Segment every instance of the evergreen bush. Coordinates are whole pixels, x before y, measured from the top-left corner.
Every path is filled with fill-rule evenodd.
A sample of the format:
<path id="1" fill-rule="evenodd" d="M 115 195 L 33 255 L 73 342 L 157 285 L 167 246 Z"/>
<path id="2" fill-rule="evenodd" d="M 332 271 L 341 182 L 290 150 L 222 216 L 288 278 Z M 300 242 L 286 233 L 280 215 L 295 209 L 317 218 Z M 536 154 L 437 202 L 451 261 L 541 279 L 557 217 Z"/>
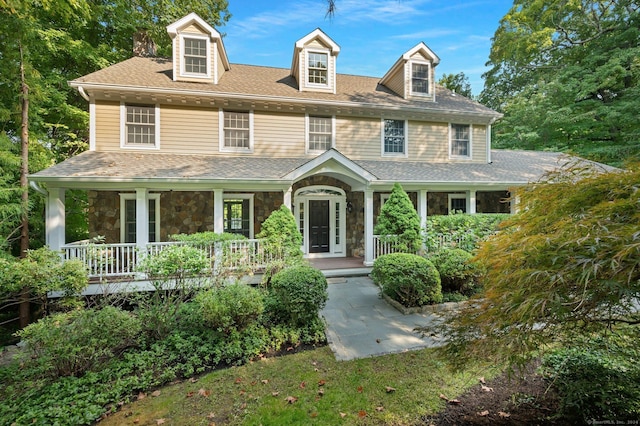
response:
<path id="1" fill-rule="evenodd" d="M 442 292 L 453 293 L 459 293 L 466 296 L 470 296 L 477 292 L 478 288 L 478 281 L 483 272 L 480 264 L 473 262 L 473 255 L 465 250 L 454 248 L 444 248 L 430 254 L 426 257 L 434 264 L 440 275 L 442 288 Z"/>
<path id="2" fill-rule="evenodd" d="M 255 236 L 260 239 L 264 239 L 263 246 L 266 253 L 274 259 L 302 258 L 303 253 L 301 249 L 302 241 L 302 236 L 298 229 L 295 218 L 291 212 L 286 206 L 282 205 L 278 210 L 273 211 L 265 221 L 261 224 L 261 231 Z"/>
<path id="3" fill-rule="evenodd" d="M 375 261 L 371 275 L 375 283 L 381 287 L 384 294 L 406 307 L 413 307 L 442 302 L 442 295 L 440 277 L 436 268 L 429 260 L 417 255 L 405 253 L 395 253 L 378 257 Z"/>
<path id="4" fill-rule="evenodd" d="M 260 290 L 239 282 L 224 286 L 210 289 L 199 293 L 195 298 L 195 302 L 199 305 L 203 319 L 206 325 L 218 331 L 229 334 L 233 331 L 242 331 L 252 324 L 255 323 L 264 310 L 264 301 Z"/>
<path id="5" fill-rule="evenodd" d="M 272 314 L 280 317 L 282 321 L 297 325 L 303 325 L 317 318 L 319 310 L 324 307 L 328 298 L 327 281 L 322 272 L 308 265 L 297 265 L 283 270 L 274 275 L 269 288 L 270 296 L 269 307 Z"/>
<path id="6" fill-rule="evenodd" d="M 381 240 L 393 244 L 394 250 L 398 252 L 411 253 L 417 253 L 421 247 L 421 238 L 420 219 L 412 203 L 407 194 L 402 188 L 400 184 L 395 183 L 389 198 L 382 207 L 373 233 L 380 236 Z"/>
<path id="7" fill-rule="evenodd" d="M 448 215 L 436 215 L 428 217 L 424 234 L 424 244 L 427 252 L 432 252 L 437 251 L 441 248 L 458 248 L 469 252 L 473 252 L 479 242 L 496 232 L 500 223 L 511 215 L 507 214 L 450 214 Z M 445 239 L 441 244 L 440 238 Z"/>

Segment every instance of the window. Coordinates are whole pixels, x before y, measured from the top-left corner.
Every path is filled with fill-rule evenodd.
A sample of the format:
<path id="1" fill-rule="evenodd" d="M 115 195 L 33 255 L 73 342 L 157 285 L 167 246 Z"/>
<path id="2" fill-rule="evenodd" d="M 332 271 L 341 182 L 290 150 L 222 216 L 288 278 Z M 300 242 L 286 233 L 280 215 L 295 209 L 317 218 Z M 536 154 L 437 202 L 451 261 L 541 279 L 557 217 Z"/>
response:
<path id="1" fill-rule="evenodd" d="M 186 74 L 195 74 L 204 76 L 208 75 L 207 58 L 207 40 L 203 38 L 191 38 L 183 37 L 183 69 Z"/>
<path id="2" fill-rule="evenodd" d="M 248 151 L 252 150 L 252 127 L 253 112 L 247 112 L 221 111 L 221 150 L 234 151 Z"/>
<path id="3" fill-rule="evenodd" d="M 333 119 L 330 117 L 322 117 L 308 116 L 308 130 L 307 137 L 308 135 L 307 151 L 325 151 L 331 148 L 333 144 Z"/>
<path id="4" fill-rule="evenodd" d="M 253 194 L 225 194 L 223 201 L 223 212 L 224 232 L 244 235 L 246 238 L 253 238 Z"/>
<path id="5" fill-rule="evenodd" d="M 122 146 L 146 148 L 158 148 L 159 125 L 158 121 L 159 107 L 152 105 L 144 105 L 122 104 L 121 108 L 122 130 Z"/>
<path id="6" fill-rule="evenodd" d="M 384 127 L 383 138 L 383 155 L 388 154 L 406 154 L 405 147 L 405 120 L 394 120 L 384 119 L 383 122 Z"/>
<path id="7" fill-rule="evenodd" d="M 471 127 L 470 125 L 458 124 L 451 124 L 451 154 L 449 154 L 453 157 L 470 157 Z"/>
<path id="8" fill-rule="evenodd" d="M 328 83 L 327 75 L 328 71 L 328 54 L 324 53 L 308 52 L 308 83 L 317 84 L 327 85 Z"/>
<path id="9" fill-rule="evenodd" d="M 121 194 L 121 241 L 124 243 L 135 243 L 137 240 L 136 217 L 136 194 Z M 159 241 L 160 225 L 160 210 L 159 206 L 160 194 L 149 194 L 148 199 L 148 242 L 155 242 Z"/>
<path id="10" fill-rule="evenodd" d="M 429 65 L 417 63 L 413 63 L 412 66 L 412 90 L 411 88 L 413 94 L 429 94 Z"/>
<path id="11" fill-rule="evenodd" d="M 448 214 L 461 213 L 466 213 L 467 211 L 466 201 L 467 197 L 463 194 L 448 194 L 449 208 Z"/>

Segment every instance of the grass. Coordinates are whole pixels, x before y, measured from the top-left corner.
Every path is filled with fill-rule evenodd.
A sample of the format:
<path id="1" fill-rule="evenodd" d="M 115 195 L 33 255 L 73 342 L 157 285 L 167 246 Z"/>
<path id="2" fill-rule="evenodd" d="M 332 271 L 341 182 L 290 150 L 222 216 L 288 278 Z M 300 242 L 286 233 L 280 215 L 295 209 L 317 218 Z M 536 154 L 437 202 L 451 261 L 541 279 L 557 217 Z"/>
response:
<path id="1" fill-rule="evenodd" d="M 201 377 L 196 381 L 185 381 L 162 388 L 153 396 L 149 394 L 101 421 L 99 425 L 227 425 L 347 425 L 413 425 L 426 415 L 434 414 L 444 408 L 444 402 L 438 395 L 443 394 L 452 398 L 476 383 L 479 376 L 491 377 L 497 370 L 479 362 L 467 365 L 464 371 L 453 373 L 444 362 L 438 360 L 433 349 L 424 350 L 344 362 L 336 361 L 329 347 L 315 349 L 281 357 L 261 359 L 244 366 L 218 370 Z M 298 398 L 293 403 L 287 402 L 288 397 Z M 396 389 L 388 392 L 387 387 Z"/>

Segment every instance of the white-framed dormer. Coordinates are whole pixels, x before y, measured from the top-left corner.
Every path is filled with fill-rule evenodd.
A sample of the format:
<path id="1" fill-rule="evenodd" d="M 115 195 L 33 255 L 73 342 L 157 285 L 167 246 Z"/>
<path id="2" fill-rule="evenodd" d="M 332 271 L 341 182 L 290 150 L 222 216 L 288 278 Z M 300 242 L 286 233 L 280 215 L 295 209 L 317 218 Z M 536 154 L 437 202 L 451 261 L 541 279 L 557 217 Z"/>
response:
<path id="1" fill-rule="evenodd" d="M 421 42 L 401 56 L 381 79 L 380 83 L 405 99 L 416 98 L 435 102 L 436 98 L 435 87 L 435 67 L 439 64 L 440 59 L 425 43 Z M 414 84 L 419 85 L 414 88 Z"/>
<path id="2" fill-rule="evenodd" d="M 209 82 L 217 84 L 225 71 L 230 70 L 230 65 L 222 39 L 222 35 L 195 13 L 190 14 L 167 26 L 167 31 L 172 40 L 173 72 L 173 81 Z"/>
<path id="3" fill-rule="evenodd" d="M 400 157 L 404 158 L 408 157 L 409 132 L 408 131 L 408 120 L 382 117 L 381 122 L 381 157 Z"/>
<path id="4" fill-rule="evenodd" d="M 219 152 L 253 153 L 254 147 L 254 110 L 219 109 Z"/>
<path id="5" fill-rule="evenodd" d="M 305 116 L 305 152 L 308 154 L 320 154 L 332 148 L 335 148 L 336 134 L 336 120 L 335 115 L 329 116 L 318 114 L 311 114 L 307 113 Z"/>
<path id="6" fill-rule="evenodd" d="M 464 123 L 449 123 L 449 142 L 448 147 L 449 159 L 456 160 L 472 160 L 473 156 L 472 148 L 473 146 L 473 125 Z"/>
<path id="7" fill-rule="evenodd" d="M 156 150 L 160 149 L 160 108 L 159 104 L 142 104 L 136 103 L 120 102 L 120 147 L 124 149 L 152 149 Z"/>
<path id="8" fill-rule="evenodd" d="M 340 46 L 336 43 L 319 28 L 313 31 L 295 43 L 291 69 L 291 75 L 296 78 L 299 91 L 313 91 L 329 93 L 336 93 L 336 68 L 337 57 L 340 51 Z"/>

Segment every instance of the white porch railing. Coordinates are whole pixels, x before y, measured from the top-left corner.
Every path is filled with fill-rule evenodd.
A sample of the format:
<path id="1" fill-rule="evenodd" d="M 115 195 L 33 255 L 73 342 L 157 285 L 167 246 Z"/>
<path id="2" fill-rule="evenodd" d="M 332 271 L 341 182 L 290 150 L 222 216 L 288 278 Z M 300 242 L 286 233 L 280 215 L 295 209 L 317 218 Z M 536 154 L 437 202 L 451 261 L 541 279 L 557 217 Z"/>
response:
<path id="1" fill-rule="evenodd" d="M 393 242 L 386 241 L 379 235 L 373 235 L 373 258 L 374 260 L 383 255 L 394 253 L 400 251 L 395 249 Z M 436 238 L 436 243 L 438 248 L 447 247 L 454 247 L 460 244 L 465 238 L 464 234 L 455 236 L 451 234 L 439 234 Z"/>
<path id="2" fill-rule="evenodd" d="M 132 277 L 138 272 L 137 267 L 142 256 L 135 243 L 106 244 L 81 242 L 64 245 L 61 249 L 63 260 L 79 259 L 87 266 L 90 278 L 100 278 L 98 279 Z M 156 255 L 169 246 L 180 245 L 192 245 L 204 251 L 207 257 L 213 261 L 212 267 L 214 271 L 222 267 L 232 269 L 247 268 L 254 272 L 263 269 L 272 259 L 265 252 L 259 239 L 248 239 L 220 242 L 213 244 L 197 244 L 182 242 L 163 242 L 149 243 L 143 255 L 148 256 Z"/>

